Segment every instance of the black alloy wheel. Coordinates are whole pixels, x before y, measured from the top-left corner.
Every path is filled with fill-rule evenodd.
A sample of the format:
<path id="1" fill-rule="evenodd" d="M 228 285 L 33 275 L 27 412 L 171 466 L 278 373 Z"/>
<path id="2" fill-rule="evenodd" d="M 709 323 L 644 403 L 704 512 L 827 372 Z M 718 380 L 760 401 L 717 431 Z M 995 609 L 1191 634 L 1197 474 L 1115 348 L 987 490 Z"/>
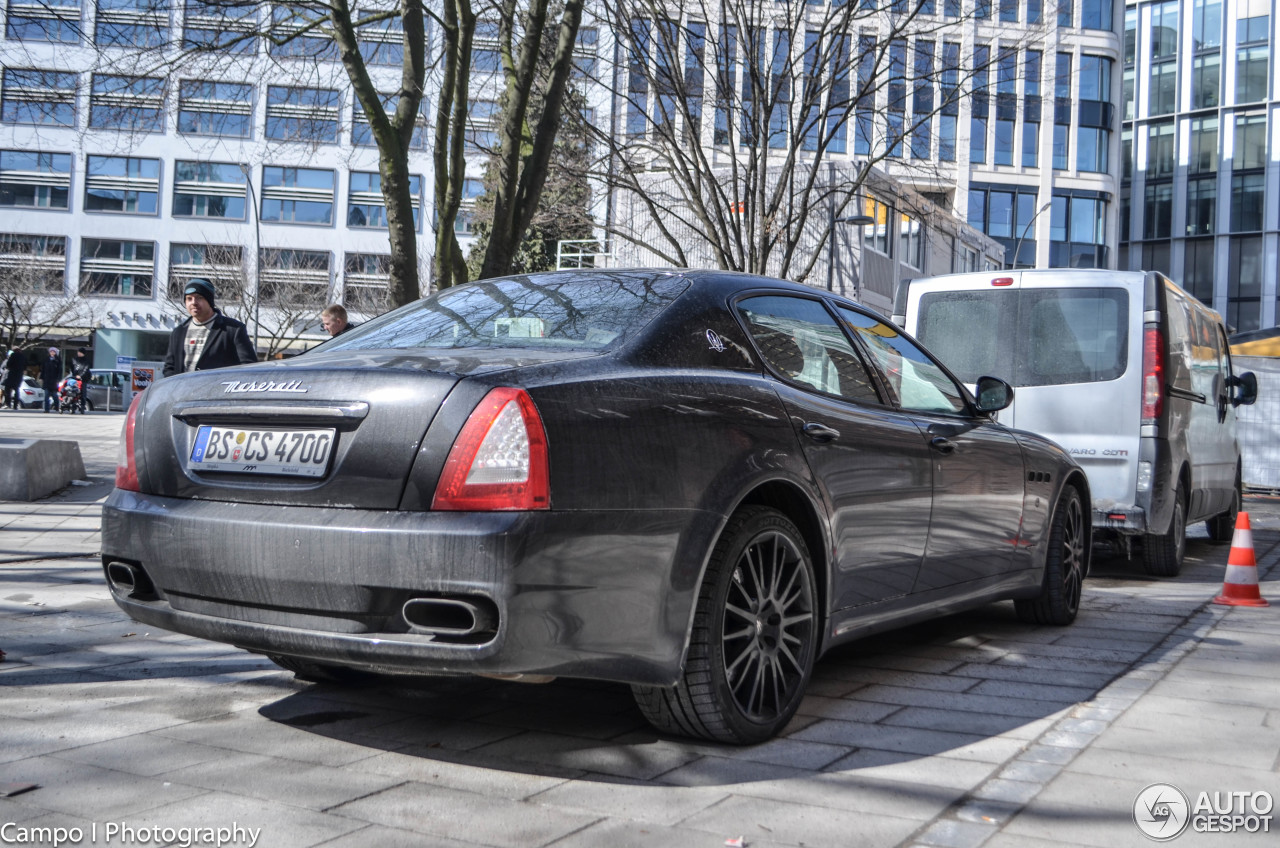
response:
<path id="1" fill-rule="evenodd" d="M 1076 488 L 1068 487 L 1063 490 L 1053 516 L 1044 569 L 1044 579 L 1040 596 L 1033 599 L 1015 601 L 1015 609 L 1020 619 L 1030 623 L 1062 626 L 1071 624 L 1077 616 L 1081 601 L 1083 581 L 1088 572 L 1091 546 L 1081 498 Z"/>
<path id="2" fill-rule="evenodd" d="M 1143 554 L 1143 563 L 1145 571 L 1151 576 L 1168 577 L 1177 576 L 1180 572 L 1185 554 L 1186 542 L 1186 495 L 1180 482 L 1174 494 L 1174 507 L 1168 531 L 1163 534 L 1148 534 L 1144 537 Z"/>
<path id="3" fill-rule="evenodd" d="M 699 595 L 683 677 L 674 688 L 636 686 L 632 688 L 641 711 L 659 730 L 737 744 L 753 744 L 772 738 L 788 723 L 801 702 L 815 659 L 819 632 L 815 580 L 808 549 L 796 525 L 775 509 L 748 505 L 731 518 L 713 552 Z"/>

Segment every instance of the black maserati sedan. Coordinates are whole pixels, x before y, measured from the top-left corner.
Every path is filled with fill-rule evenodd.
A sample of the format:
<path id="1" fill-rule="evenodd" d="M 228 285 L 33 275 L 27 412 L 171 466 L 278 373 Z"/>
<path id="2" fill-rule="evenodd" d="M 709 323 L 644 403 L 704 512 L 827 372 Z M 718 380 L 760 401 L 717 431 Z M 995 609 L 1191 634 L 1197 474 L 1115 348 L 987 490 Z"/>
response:
<path id="1" fill-rule="evenodd" d="M 1076 617 L 1090 556 L 1089 490 L 1082 470 L 1056 444 L 996 422 L 1013 389 L 997 378 L 982 377 L 974 394 L 904 332 L 861 306 L 813 288 L 763 277 L 714 271 L 584 270 L 492 279 L 449 289 L 377 318 L 294 359 L 181 375 L 159 381 L 133 401 L 122 434 L 115 489 L 103 508 L 104 573 L 117 604 L 139 622 L 260 652 L 303 678 L 338 680 L 353 673 L 479 674 L 538 682 L 560 675 L 630 683 L 641 711 L 661 731 L 741 744 L 767 740 L 794 716 L 817 658 L 836 645 L 906 623 L 1011 598 L 1026 622 L 1064 626 Z"/>

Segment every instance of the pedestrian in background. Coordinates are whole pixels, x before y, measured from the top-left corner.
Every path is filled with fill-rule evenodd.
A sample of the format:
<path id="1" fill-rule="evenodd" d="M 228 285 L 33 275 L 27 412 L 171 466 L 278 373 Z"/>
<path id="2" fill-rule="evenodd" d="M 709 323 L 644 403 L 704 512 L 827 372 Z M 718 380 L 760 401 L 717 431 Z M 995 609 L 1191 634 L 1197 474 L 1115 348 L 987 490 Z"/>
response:
<path id="1" fill-rule="evenodd" d="M 193 277 L 184 288 L 184 305 L 191 317 L 172 330 L 163 367 L 163 376 L 167 377 L 185 372 L 214 369 L 256 362 L 257 357 L 244 324 L 221 313 L 215 306 L 215 290 L 208 280 Z"/>
<path id="2" fill-rule="evenodd" d="M 77 406 L 81 414 L 86 413 L 88 384 L 91 376 L 91 362 L 84 349 L 78 349 L 71 364 L 70 373 L 80 382 L 80 393 Z"/>
<path id="3" fill-rule="evenodd" d="M 359 325 L 350 322 L 347 311 L 341 304 L 334 304 L 326 307 L 321 314 L 321 324 L 331 337 L 336 337 Z"/>
<path id="4" fill-rule="evenodd" d="M 41 364 L 41 381 L 44 392 L 44 412 L 48 414 L 57 403 L 57 388 L 62 376 L 62 364 L 58 348 L 54 347 L 48 347 L 48 356 Z"/>
<path id="5" fill-rule="evenodd" d="M 20 349 L 10 350 L 6 364 L 7 373 L 4 384 L 3 399 L 4 408 L 18 409 L 20 405 L 19 389 L 22 384 L 27 364 L 26 354 Z"/>

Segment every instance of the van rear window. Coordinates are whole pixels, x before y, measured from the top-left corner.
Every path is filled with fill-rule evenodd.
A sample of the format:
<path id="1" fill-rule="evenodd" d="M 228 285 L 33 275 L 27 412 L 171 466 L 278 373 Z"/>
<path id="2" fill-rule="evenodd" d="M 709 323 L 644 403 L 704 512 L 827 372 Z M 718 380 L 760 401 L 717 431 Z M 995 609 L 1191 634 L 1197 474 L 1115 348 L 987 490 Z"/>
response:
<path id="1" fill-rule="evenodd" d="M 1127 368 L 1129 292 L 1118 288 L 1039 288 L 927 293 L 921 297 L 917 336 L 961 379 L 971 384 L 981 376 L 997 376 L 1017 386 L 1038 386 L 1110 381 L 1121 376 Z"/>

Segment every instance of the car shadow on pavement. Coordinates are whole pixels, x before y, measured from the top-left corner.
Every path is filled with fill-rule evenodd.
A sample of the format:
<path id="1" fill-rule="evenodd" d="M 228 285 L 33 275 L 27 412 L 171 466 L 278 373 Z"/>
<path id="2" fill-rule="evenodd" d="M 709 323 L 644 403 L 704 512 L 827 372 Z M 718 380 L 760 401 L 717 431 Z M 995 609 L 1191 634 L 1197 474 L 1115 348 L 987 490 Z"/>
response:
<path id="1" fill-rule="evenodd" d="M 1019 622 L 1009 602 L 864 639 L 831 651 L 819 662 L 799 713 L 778 738 L 757 746 L 740 747 L 660 735 L 647 725 L 624 685 L 569 680 L 533 685 L 474 678 L 376 678 L 361 688 L 318 683 L 258 709 L 261 716 L 304 732 L 380 750 L 388 762 L 416 760 L 422 768 L 434 762 L 577 779 L 712 785 L 830 775 L 929 783 L 930 758 L 945 756 L 954 779 L 968 781 L 999 766 L 1141 659 L 1159 639 L 1117 639 L 1118 645 L 1104 647 L 1106 624 L 1086 610 L 1076 642 L 1070 641 L 1074 628 L 1040 628 Z"/>

